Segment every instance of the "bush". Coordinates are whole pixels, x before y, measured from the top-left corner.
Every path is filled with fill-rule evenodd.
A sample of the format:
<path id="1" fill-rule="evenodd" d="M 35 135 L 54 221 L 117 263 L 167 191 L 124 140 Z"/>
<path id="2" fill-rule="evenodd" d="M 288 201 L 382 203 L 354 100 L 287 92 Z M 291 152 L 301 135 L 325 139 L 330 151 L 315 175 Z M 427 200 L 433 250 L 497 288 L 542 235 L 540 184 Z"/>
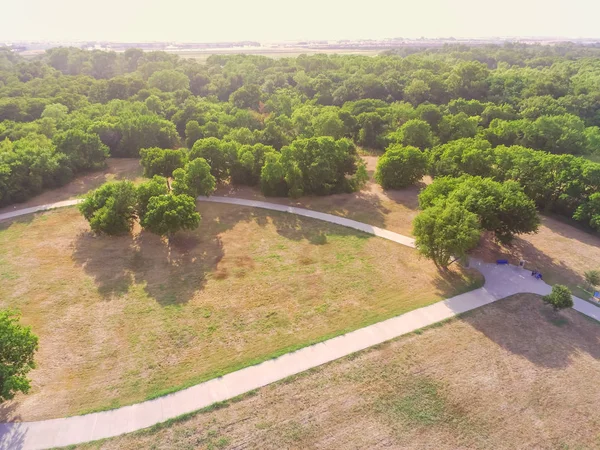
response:
<path id="1" fill-rule="evenodd" d="M 554 311 L 558 311 L 562 309 L 568 308 L 573 306 L 573 301 L 571 293 L 568 287 L 561 285 L 554 285 L 550 294 L 543 297 L 543 301 L 549 304 L 553 307 Z"/>
<path id="2" fill-rule="evenodd" d="M 383 156 L 380 157 L 377 166 L 375 177 L 376 181 L 385 189 L 396 189 L 405 187 L 413 184 L 419 180 L 426 174 L 428 163 L 426 155 L 416 147 L 404 146 L 396 144 L 388 148 Z"/>
<path id="3" fill-rule="evenodd" d="M 591 271 L 586 271 L 584 274 L 586 281 L 590 286 L 594 287 L 600 285 L 600 271 L 596 270 L 589 270 Z"/>

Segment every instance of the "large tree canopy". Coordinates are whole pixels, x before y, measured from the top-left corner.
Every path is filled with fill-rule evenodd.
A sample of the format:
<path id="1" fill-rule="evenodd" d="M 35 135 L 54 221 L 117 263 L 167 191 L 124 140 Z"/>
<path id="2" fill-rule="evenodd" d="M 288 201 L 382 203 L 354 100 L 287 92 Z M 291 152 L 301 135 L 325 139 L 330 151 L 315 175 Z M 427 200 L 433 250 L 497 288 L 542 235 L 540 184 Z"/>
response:
<path id="1" fill-rule="evenodd" d="M 375 175 L 375 179 L 386 189 L 397 189 L 411 185 L 418 181 L 425 175 L 428 165 L 428 160 L 426 155 L 417 148 L 409 146 L 404 146 L 396 144 L 387 148 L 386 153 L 379 158 Z"/>
<path id="2" fill-rule="evenodd" d="M 271 195 L 325 194 L 358 189 L 366 178 L 366 171 L 355 154 L 353 168 L 337 161 L 325 140 L 316 145 L 314 139 L 347 140 L 357 147 L 356 154 L 374 155 L 392 144 L 418 147 L 428 156 L 432 177 L 471 175 L 489 177 L 498 182 L 517 181 L 540 210 L 575 218 L 587 226 L 595 227 L 595 194 L 600 193 L 600 164 L 585 159 L 596 160 L 600 151 L 600 48 L 573 44 L 545 46 L 512 45 L 500 46 L 451 45 L 429 48 L 401 48 L 384 52 L 376 58 L 353 55 L 315 55 L 275 60 L 256 55 L 213 55 L 203 63 L 162 52 L 145 52 L 133 48 L 121 53 L 64 48 L 51 49 L 34 59 L 23 59 L 16 51 L 0 50 L 0 205 L 20 202 L 47 189 L 64 184 L 82 172 L 103 167 L 106 157 L 139 157 L 141 149 L 162 148 L 161 158 L 148 165 L 147 174 L 169 176 L 188 161 L 204 157 L 218 183 L 258 185 Z M 189 159 L 165 160 L 178 154 L 165 152 L 186 146 Z M 323 147 L 325 156 L 307 149 L 311 146 Z"/>
<path id="3" fill-rule="evenodd" d="M 416 239 L 416 246 L 419 252 L 426 257 L 432 259 L 436 265 L 444 268 L 450 264 L 452 257 L 460 258 L 465 256 L 468 251 L 477 245 L 480 237 L 480 230 L 477 216 L 458 203 L 454 202 L 441 202 L 423 211 L 415 218 L 413 225 L 413 233 Z"/>
<path id="4" fill-rule="evenodd" d="M 34 355 L 38 348 L 38 338 L 32 332 L 30 327 L 25 327 L 19 323 L 19 314 L 13 311 L 5 310 L 0 310 L 0 402 L 12 399 L 17 392 L 27 393 L 30 389 L 30 381 L 27 377 L 28 372 L 35 368 Z"/>
<path id="5" fill-rule="evenodd" d="M 196 204 L 194 198 L 187 195 L 161 195 L 150 198 L 146 213 L 141 221 L 141 225 L 150 232 L 163 236 L 171 237 L 180 230 L 191 230 L 197 228 L 201 219 L 200 215 L 196 210 Z"/>
<path id="6" fill-rule="evenodd" d="M 130 181 L 119 181 L 105 184 L 88 194 L 79 206 L 80 211 L 89 223 L 91 228 L 94 232 L 114 235 L 127 233 L 131 230 L 136 214 L 136 210 L 137 198 L 135 186 Z"/>

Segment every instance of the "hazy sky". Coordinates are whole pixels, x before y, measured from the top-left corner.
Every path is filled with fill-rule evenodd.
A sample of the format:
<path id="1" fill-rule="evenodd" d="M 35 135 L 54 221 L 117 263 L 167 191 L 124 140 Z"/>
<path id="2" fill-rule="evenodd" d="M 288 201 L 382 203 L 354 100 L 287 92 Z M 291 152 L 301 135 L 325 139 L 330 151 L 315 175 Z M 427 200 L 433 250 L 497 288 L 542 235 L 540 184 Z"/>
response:
<path id="1" fill-rule="evenodd" d="M 367 0 L 358 2 L 350 0 L 297 0 L 293 2 L 284 0 L 95 0 L 1 0 L 0 40 L 99 40 L 122 41 L 191 41 L 200 42 L 234 40 L 354 39 L 358 38 L 417 37 L 549 36 L 572 37 L 599 37 L 600 0 Z"/>

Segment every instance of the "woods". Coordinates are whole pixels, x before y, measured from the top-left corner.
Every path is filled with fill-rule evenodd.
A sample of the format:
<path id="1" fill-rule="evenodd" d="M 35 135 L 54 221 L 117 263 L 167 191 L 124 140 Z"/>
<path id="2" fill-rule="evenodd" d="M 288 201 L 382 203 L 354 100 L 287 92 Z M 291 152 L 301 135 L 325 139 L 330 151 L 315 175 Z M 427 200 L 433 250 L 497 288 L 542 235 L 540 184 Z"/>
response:
<path id="1" fill-rule="evenodd" d="M 415 182 L 426 172 L 434 177 L 471 175 L 491 178 L 497 182 L 516 181 L 540 210 L 560 214 L 599 229 L 600 164 L 592 162 L 600 147 L 600 66 L 597 59 L 600 49 L 567 44 L 548 47 L 507 44 L 503 46 L 416 48 L 393 50 L 374 58 L 363 56 L 316 55 L 276 60 L 252 55 L 212 55 L 204 64 L 162 52 L 147 52 L 131 49 L 119 54 L 57 47 L 36 58 L 26 60 L 7 50 L 0 50 L 0 205 L 20 202 L 47 189 L 65 184 L 78 174 L 101 167 L 107 157 L 140 156 L 147 176 L 169 176 L 197 158 L 204 158 L 215 181 L 257 186 L 267 195 L 323 195 L 360 189 L 367 176 L 356 149 L 384 152 L 376 178 L 386 188 L 399 188 Z M 181 188 L 184 177 L 180 173 L 178 183 Z"/>

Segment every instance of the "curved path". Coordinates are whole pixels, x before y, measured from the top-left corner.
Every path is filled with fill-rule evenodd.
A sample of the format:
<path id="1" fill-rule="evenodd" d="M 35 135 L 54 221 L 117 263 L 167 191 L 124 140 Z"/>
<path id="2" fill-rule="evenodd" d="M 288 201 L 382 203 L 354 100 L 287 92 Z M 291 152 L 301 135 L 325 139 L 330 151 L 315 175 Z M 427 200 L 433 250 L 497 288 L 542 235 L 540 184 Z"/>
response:
<path id="1" fill-rule="evenodd" d="M 108 411 L 79 416 L 33 422 L 10 423 L 0 424 L 0 449 L 37 449 L 64 446 L 111 437 L 141 429 L 231 398 L 301 372 L 397 337 L 407 333 L 490 303 L 513 294 L 526 292 L 546 295 L 552 288 L 542 281 L 533 279 L 529 272 L 514 266 L 498 266 L 473 260 L 471 264 L 485 276 L 485 283 L 483 287 L 334 338 L 194 386 L 160 398 Z M 406 236 L 341 217 L 305 209 L 264 202 L 224 197 L 202 197 L 197 200 L 254 207 L 296 214 L 357 229 L 414 248 L 414 240 Z M 52 204 L 35 207 L 0 215 L 1 220 L 50 209 L 78 204 L 82 200 L 71 200 Z M 574 296 L 576 310 L 600 321 L 600 309 Z"/>

